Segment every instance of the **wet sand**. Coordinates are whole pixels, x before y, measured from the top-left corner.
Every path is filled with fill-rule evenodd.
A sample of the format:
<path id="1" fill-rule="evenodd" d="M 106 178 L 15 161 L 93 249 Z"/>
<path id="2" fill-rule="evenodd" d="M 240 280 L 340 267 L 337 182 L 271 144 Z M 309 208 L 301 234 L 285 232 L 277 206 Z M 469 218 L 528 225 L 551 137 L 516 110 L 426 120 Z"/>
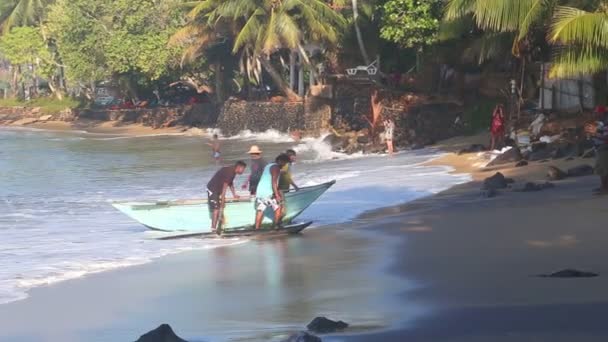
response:
<path id="1" fill-rule="evenodd" d="M 606 221 L 608 217 L 608 197 L 597 197 L 590 193 L 600 182 L 596 176 L 573 178 L 555 182 L 556 188 L 530 193 L 503 191 L 496 197 L 488 199 L 480 196 L 481 179 L 499 171 L 516 179 L 516 187 L 526 181 L 545 181 L 546 166 L 555 165 L 564 169 L 581 164 L 593 164 L 593 159 L 577 159 L 570 161 L 552 161 L 545 163 L 531 163 L 528 167 L 485 170 L 472 170 L 474 182 L 453 188 L 441 194 L 402 206 L 377 212 L 366 218 L 392 216 L 394 221 L 377 228 L 402 241 L 390 270 L 423 286 L 402 293 L 402 303 L 430 308 L 430 312 L 389 331 L 343 336 L 330 340 L 359 341 L 605 341 L 608 336 L 608 327 L 605 323 L 605 316 L 608 312 L 608 266 L 605 261 L 608 256 L 608 236 Z M 536 277 L 568 268 L 599 273 L 600 277 L 567 279 Z M 449 155 L 435 162 L 444 163 L 454 160 L 457 164 L 475 157 Z"/>
<path id="2" fill-rule="evenodd" d="M 382 238 L 370 239 L 353 224 L 310 230 L 300 237 L 250 241 L 240 245 L 185 253 L 164 258 L 152 263 L 94 275 L 32 290 L 28 299 L 0 306 L 0 341 L 131 341 L 162 323 L 170 323 L 179 335 L 191 341 L 279 341 L 291 332 L 301 330 L 316 315 L 336 317 L 352 323 L 355 331 L 385 326 L 404 313 L 413 317 L 418 313 L 414 307 L 403 308 L 394 304 L 399 292 L 410 286 L 405 280 L 379 271 L 387 263 L 393 242 Z"/>
<path id="3" fill-rule="evenodd" d="M 22 127 L 24 127 L 57 131 L 84 131 L 89 133 L 98 134 L 126 135 L 133 136 L 171 134 L 181 134 L 185 132 L 187 128 L 179 126 L 167 128 L 159 128 L 157 129 L 139 124 L 129 124 L 117 121 L 100 121 L 84 119 L 80 119 L 72 122 L 56 121 L 37 122 Z"/>

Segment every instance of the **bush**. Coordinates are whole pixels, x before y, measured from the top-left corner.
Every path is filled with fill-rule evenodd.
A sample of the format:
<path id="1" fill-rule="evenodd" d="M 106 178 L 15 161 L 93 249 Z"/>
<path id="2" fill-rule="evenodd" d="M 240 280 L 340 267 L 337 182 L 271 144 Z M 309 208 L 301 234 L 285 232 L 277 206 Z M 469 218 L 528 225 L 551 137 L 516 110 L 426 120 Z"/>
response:
<path id="1" fill-rule="evenodd" d="M 466 125 L 468 134 L 475 134 L 485 130 L 489 130 L 492 118 L 492 113 L 497 103 L 497 100 L 491 99 L 482 99 L 475 104 L 475 105 L 465 108 L 463 117 Z"/>

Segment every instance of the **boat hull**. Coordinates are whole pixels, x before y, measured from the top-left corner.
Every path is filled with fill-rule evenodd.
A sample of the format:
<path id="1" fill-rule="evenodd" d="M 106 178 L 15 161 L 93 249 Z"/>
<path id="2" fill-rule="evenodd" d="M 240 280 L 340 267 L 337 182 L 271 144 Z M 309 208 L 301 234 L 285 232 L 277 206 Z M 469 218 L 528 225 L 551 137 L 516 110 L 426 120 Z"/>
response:
<path id="1" fill-rule="evenodd" d="M 211 221 L 206 200 L 182 200 L 184 201 L 150 202 L 115 202 L 111 204 L 121 212 L 151 229 L 170 232 L 185 232 L 202 233 L 211 232 Z M 247 229 L 254 225 L 255 217 L 255 205 L 253 199 L 243 199 L 236 201 L 226 201 L 222 223 L 222 229 L 226 232 Z M 332 181 L 319 185 L 302 188 L 298 191 L 294 191 L 285 193 L 285 213 L 283 222 L 288 223 L 298 216 L 336 182 Z M 265 214 L 263 224 L 267 226 L 272 224 L 273 211 L 269 210 Z"/>

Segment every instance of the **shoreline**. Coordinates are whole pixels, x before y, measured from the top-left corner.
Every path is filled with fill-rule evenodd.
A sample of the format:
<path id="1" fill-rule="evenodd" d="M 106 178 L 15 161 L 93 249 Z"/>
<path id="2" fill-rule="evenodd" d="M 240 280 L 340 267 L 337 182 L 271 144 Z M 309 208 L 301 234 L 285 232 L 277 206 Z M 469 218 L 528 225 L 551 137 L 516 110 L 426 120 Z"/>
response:
<path id="1" fill-rule="evenodd" d="M 363 213 L 351 222 L 338 225 L 338 230 L 329 229 L 330 236 L 353 229 L 367 237 L 367 243 L 374 243 L 387 239 L 394 243 L 389 256 L 388 264 L 377 264 L 376 270 L 414 285 L 397 291 L 400 305 L 425 308 L 400 324 L 373 328 L 344 317 L 326 314 L 331 318 L 344 320 L 355 325 L 355 330 L 348 330 L 342 334 L 323 336 L 324 341 L 364 341 L 369 340 L 400 341 L 404 338 L 416 341 L 444 339 L 458 341 L 497 340 L 517 341 L 538 340 L 559 340 L 556 330 L 551 330 L 547 322 L 534 317 L 550 308 L 574 310 L 591 322 L 591 332 L 585 332 L 581 318 L 568 325 L 574 329 L 566 338 L 601 339 L 607 331 L 588 315 L 603 308 L 602 303 L 608 299 L 601 290 L 606 284 L 602 277 L 588 280 L 540 280 L 532 275 L 572 267 L 603 274 L 606 270 L 602 264 L 592 261 L 603 257 L 600 243 L 608 243 L 608 238 L 600 229 L 603 221 L 600 206 L 608 204 L 605 198 L 591 197 L 590 190 L 596 181 L 595 177 L 573 178 L 558 182 L 556 188 L 533 193 L 521 193 L 505 190 L 496 198 L 487 199 L 480 196 L 480 181 L 498 171 L 516 180 L 516 186 L 528 181 L 542 181 L 549 164 L 563 168 L 591 162 L 587 159 L 561 160 L 545 163 L 535 162 L 524 168 L 514 168 L 510 165 L 501 168 L 481 169 L 470 166 L 480 161 L 476 154 L 459 156 L 449 153 L 423 164 L 449 166 L 455 173 L 470 172 L 472 180 L 436 194 L 402 204 L 376 209 Z M 184 260 L 208 251 L 193 251 L 160 258 L 150 263 L 102 273 L 32 290 L 32 296 L 57 289 L 68 289 L 83 282 L 89 287 L 100 277 L 116 281 L 135 269 L 159 270 L 156 265 L 173 260 Z M 488 317 L 514 320 L 513 333 L 500 324 L 490 322 Z M 584 239 L 572 230 L 578 223 L 575 212 L 587 219 L 583 226 Z M 574 296 L 569 292 L 572 282 L 578 282 L 584 291 Z M 301 327 L 291 326 L 292 331 L 300 330 L 312 318 L 323 313 L 316 312 L 300 322 Z M 190 336 L 179 325 L 167 320 L 181 337 Z M 154 328 L 152 323 L 128 338 L 134 338 Z M 538 328 L 517 318 L 517 314 L 538 323 Z M 546 219 L 534 212 L 554 214 Z M 562 316 L 553 315 L 554 319 L 566 324 Z M 318 228 L 311 235 L 323 236 Z M 587 251 L 589 241 L 594 243 L 591 251 Z M 517 224 L 512 224 L 514 214 L 518 219 Z M 488 327 L 479 330 L 472 325 Z M 510 248 L 518 252 L 513 257 Z M 582 260 L 578 264 L 567 260 Z M 150 278 L 149 272 L 142 278 Z M 466 316 L 472 323 L 463 320 Z M 569 226 L 561 226 L 565 221 Z"/>

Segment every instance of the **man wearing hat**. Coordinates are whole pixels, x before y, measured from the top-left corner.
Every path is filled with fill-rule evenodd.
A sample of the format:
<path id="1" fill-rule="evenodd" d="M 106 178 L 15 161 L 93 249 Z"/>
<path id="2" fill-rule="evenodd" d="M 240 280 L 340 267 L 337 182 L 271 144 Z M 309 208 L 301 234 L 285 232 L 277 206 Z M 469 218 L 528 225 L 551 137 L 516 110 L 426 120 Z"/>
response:
<path id="1" fill-rule="evenodd" d="M 257 187 L 260 180 L 265 167 L 267 163 L 262 157 L 262 150 L 256 145 L 252 145 L 248 152 L 251 158 L 250 167 L 251 173 L 247 181 L 241 188 L 246 189 L 249 187 L 250 194 L 255 197 Z"/>

